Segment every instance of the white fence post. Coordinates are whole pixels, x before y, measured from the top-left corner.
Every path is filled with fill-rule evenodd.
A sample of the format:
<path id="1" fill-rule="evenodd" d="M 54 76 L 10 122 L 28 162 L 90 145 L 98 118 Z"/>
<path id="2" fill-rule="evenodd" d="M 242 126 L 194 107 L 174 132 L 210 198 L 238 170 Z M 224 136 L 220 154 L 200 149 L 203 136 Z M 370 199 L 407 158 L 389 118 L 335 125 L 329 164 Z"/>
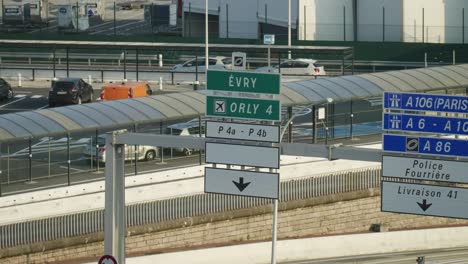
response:
<path id="1" fill-rule="evenodd" d="M 18 73 L 18 87 L 22 87 L 22 78 L 21 73 Z"/>
<path id="2" fill-rule="evenodd" d="M 163 67 L 162 54 L 159 54 L 158 57 L 159 67 Z"/>
<path id="3" fill-rule="evenodd" d="M 163 83 L 162 85 L 163 81 L 163 78 L 161 77 L 159 77 L 159 90 L 161 90 L 162 92 L 163 88 Z"/>

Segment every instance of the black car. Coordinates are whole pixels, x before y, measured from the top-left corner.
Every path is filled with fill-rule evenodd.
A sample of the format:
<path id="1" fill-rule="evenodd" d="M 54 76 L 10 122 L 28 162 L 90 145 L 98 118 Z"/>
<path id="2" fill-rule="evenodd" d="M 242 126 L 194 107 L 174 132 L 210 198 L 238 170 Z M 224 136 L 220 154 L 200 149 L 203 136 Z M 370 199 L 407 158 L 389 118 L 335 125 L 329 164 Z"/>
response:
<path id="1" fill-rule="evenodd" d="M 13 96 L 13 91 L 10 84 L 6 81 L 4 79 L 0 78 L 0 98 L 3 99 L 11 99 Z"/>
<path id="2" fill-rule="evenodd" d="M 53 107 L 57 105 L 82 104 L 80 103 L 84 102 L 89 102 L 93 101 L 94 96 L 93 87 L 79 78 L 60 78 L 57 80 L 53 81 L 49 92 L 49 107 Z"/>

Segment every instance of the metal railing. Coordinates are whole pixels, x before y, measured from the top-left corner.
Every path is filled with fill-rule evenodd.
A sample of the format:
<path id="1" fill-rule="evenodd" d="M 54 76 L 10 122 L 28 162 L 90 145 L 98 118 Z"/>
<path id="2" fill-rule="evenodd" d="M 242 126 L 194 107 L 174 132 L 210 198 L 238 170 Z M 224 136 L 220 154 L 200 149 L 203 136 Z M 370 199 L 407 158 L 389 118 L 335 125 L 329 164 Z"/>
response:
<path id="1" fill-rule="evenodd" d="M 265 205 L 271 203 L 271 199 L 254 198 L 213 194 L 196 194 L 188 196 L 130 205 L 126 206 L 126 218 L 127 226 L 136 226 L 180 219 L 191 217 Z M 100 232 L 104 231 L 104 210 L 98 210 L 28 221 L 0 226 L 0 249 L 35 243 L 54 240 Z M 378 187 L 380 183 L 380 166 L 357 170 L 337 172 L 311 177 L 295 179 L 281 182 L 280 191 L 280 202 L 307 199 L 339 193 L 363 190 Z"/>

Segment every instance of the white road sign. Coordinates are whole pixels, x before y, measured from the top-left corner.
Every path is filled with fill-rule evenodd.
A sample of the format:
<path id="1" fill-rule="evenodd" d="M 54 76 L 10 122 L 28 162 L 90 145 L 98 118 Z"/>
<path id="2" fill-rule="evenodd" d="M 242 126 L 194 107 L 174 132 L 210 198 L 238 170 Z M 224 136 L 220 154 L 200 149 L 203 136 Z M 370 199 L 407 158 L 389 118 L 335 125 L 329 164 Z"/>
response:
<path id="1" fill-rule="evenodd" d="M 206 123 L 206 137 L 209 138 L 234 139 L 241 140 L 258 141 L 265 142 L 280 143 L 280 127 L 272 125 L 262 125 L 243 123 L 222 122 L 208 121 Z"/>
<path id="2" fill-rule="evenodd" d="M 468 163 L 464 162 L 442 160 L 419 158 L 403 157 L 383 156 L 382 163 L 382 176 L 387 177 L 405 178 L 409 179 L 426 180 L 449 182 L 468 183 Z"/>
<path id="3" fill-rule="evenodd" d="M 246 69 L 246 53 L 242 52 L 233 52 L 232 55 L 232 70 L 243 71 L 247 70 Z"/>
<path id="4" fill-rule="evenodd" d="M 206 155 L 206 163 L 241 165 L 268 168 L 279 168 L 279 147 L 269 147 L 253 146 L 229 144 L 207 142 L 205 147 Z"/>
<path id="5" fill-rule="evenodd" d="M 227 169 L 211 168 L 205 167 L 205 193 L 217 193 L 265 198 L 278 199 L 279 189 L 279 174 L 277 173 L 256 172 L 252 171 L 228 170 Z"/>
<path id="6" fill-rule="evenodd" d="M 382 181 L 382 192 L 381 211 L 388 212 L 393 212 L 413 214 L 433 216 L 437 216 L 468 219 L 468 188 L 449 187 L 421 184 L 414 184 Z"/>

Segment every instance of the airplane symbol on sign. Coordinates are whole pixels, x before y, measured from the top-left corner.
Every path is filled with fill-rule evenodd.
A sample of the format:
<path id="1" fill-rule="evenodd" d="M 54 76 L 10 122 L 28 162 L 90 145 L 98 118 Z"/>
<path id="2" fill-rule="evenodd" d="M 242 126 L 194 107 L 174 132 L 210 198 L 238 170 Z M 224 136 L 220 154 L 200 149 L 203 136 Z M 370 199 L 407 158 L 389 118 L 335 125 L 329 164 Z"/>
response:
<path id="1" fill-rule="evenodd" d="M 226 101 L 222 100 L 218 100 L 216 101 L 215 102 L 215 113 L 225 113 L 226 111 Z"/>

